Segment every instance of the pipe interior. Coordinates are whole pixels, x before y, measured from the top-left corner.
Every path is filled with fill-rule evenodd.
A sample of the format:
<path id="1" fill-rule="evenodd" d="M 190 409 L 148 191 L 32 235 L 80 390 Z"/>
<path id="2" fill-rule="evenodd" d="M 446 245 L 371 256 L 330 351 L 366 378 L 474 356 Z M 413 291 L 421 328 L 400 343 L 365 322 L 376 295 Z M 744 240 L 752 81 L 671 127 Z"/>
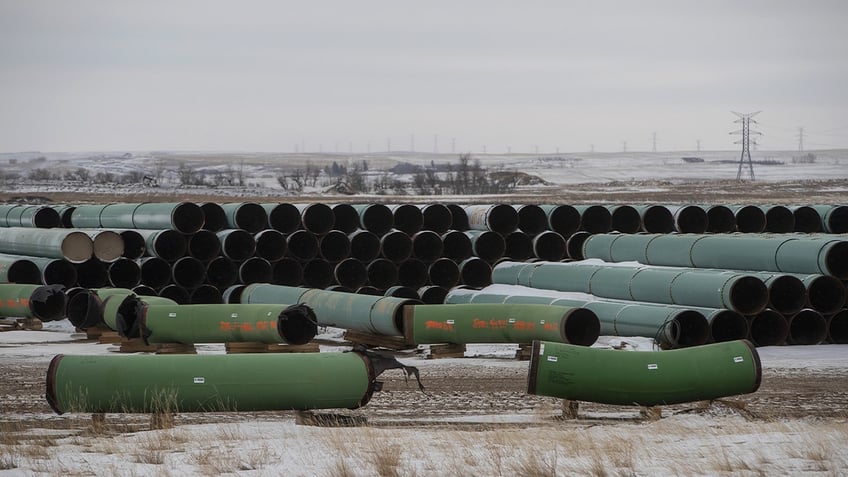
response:
<path id="1" fill-rule="evenodd" d="M 294 345 L 302 345 L 311 341 L 317 333 L 317 319 L 313 310 L 307 306 L 302 304 L 287 307 L 282 311 L 278 317 L 277 324 L 277 329 L 280 336 L 286 343 Z"/>
<path id="2" fill-rule="evenodd" d="M 212 202 L 208 202 L 200 205 L 204 218 L 204 223 L 203 228 L 213 232 L 217 232 L 225 229 L 228 227 L 228 223 L 226 213 L 220 205 Z"/>
<path id="3" fill-rule="evenodd" d="M 731 209 L 725 206 L 712 206 L 707 211 L 707 222 L 708 224 L 707 231 L 711 232 L 726 233 L 733 232 L 736 228 L 736 218 Z"/>
<path id="4" fill-rule="evenodd" d="M 420 231 L 423 226 L 423 215 L 420 209 L 416 206 L 409 204 L 401 204 L 393 209 L 393 220 L 395 228 L 396 228 L 410 235 Z"/>
<path id="5" fill-rule="evenodd" d="M 831 317 L 829 321 L 828 337 L 831 342 L 835 344 L 848 344 L 848 310 L 842 310 Z"/>
<path id="6" fill-rule="evenodd" d="M 273 262 L 278 260 L 284 256 L 287 250 L 287 246 L 285 236 L 279 231 L 272 229 L 268 229 L 259 233 L 254 237 L 256 244 L 256 255 Z"/>
<path id="7" fill-rule="evenodd" d="M 177 204 L 172 213 L 172 223 L 175 229 L 184 234 L 192 234 L 201 229 L 204 225 L 205 220 L 204 211 L 196 204 L 188 202 Z"/>
<path id="8" fill-rule="evenodd" d="M 846 299 L 846 289 L 840 280 L 834 277 L 822 275 L 815 278 L 809 285 L 807 292 L 808 300 L 810 307 L 824 314 L 834 313 L 842 307 Z"/>
<path id="9" fill-rule="evenodd" d="M 642 221 L 644 230 L 650 233 L 671 233 L 674 229 L 674 219 L 670 211 L 665 206 L 654 205 L 646 208 L 643 213 L 643 217 Z"/>
<path id="10" fill-rule="evenodd" d="M 302 213 L 302 224 L 305 229 L 313 233 L 320 235 L 324 234 L 333 229 L 335 222 L 335 214 L 332 208 L 325 204 L 319 203 L 309 205 Z"/>
<path id="11" fill-rule="evenodd" d="M 368 283 L 372 286 L 378 289 L 384 290 L 395 284 L 397 281 L 398 276 L 397 265 L 386 259 L 376 259 L 367 266 L 368 279 Z"/>
<path id="12" fill-rule="evenodd" d="M 695 206 L 684 206 L 678 213 L 676 219 L 678 231 L 682 233 L 704 233 L 707 229 L 707 217 L 706 213 L 701 207 Z"/>
<path id="13" fill-rule="evenodd" d="M 425 285 L 428 280 L 428 266 L 423 261 L 415 259 L 411 259 L 398 264 L 398 284 L 404 286 L 411 287 L 416 289 Z"/>
<path id="14" fill-rule="evenodd" d="M 785 342 L 789 332 L 789 327 L 786 319 L 780 314 L 772 310 L 765 310 L 752 317 L 750 324 L 750 337 L 752 342 L 757 346 L 769 346 L 780 345 Z"/>
<path id="15" fill-rule="evenodd" d="M 369 231 L 363 230 L 349 235 L 350 243 L 350 255 L 364 262 L 369 262 L 379 256 L 381 247 L 380 238 L 375 234 Z"/>
<path id="16" fill-rule="evenodd" d="M 295 286 L 301 284 L 303 277 L 303 269 L 301 264 L 296 260 L 288 258 L 284 258 L 274 263 L 272 271 L 272 283 L 276 285 Z"/>
<path id="17" fill-rule="evenodd" d="M 247 230 L 241 229 L 234 229 L 224 237 L 222 244 L 222 249 L 225 255 L 231 259 L 238 261 L 245 260 L 254 255 L 256 248 L 256 242 L 253 236 Z"/>
<path id="18" fill-rule="evenodd" d="M 225 257 L 217 257 L 209 262 L 206 267 L 206 275 L 208 283 L 220 288 L 225 288 L 233 284 L 237 279 L 238 269 L 233 261 Z"/>
<path id="19" fill-rule="evenodd" d="M 307 261 L 317 257 L 319 245 L 317 238 L 311 233 L 305 230 L 301 230 L 287 236 L 287 247 L 289 255 L 301 261 Z"/>
<path id="20" fill-rule="evenodd" d="M 255 203 L 249 202 L 240 205 L 235 211 L 235 215 L 234 220 L 237 227 L 246 231 L 251 234 L 256 233 L 266 228 L 268 221 L 267 213 L 261 205 Z"/>
<path id="21" fill-rule="evenodd" d="M 317 259 L 307 262 L 303 268 L 303 284 L 309 287 L 323 289 L 331 285 L 333 281 L 333 270 L 330 264 L 324 260 Z"/>
<path id="22" fill-rule="evenodd" d="M 749 327 L 748 322 L 744 316 L 731 310 L 723 310 L 713 317 L 710 323 L 711 335 L 714 342 L 724 342 L 745 339 L 749 333 Z"/>
<path id="23" fill-rule="evenodd" d="M 768 290 L 764 283 L 758 278 L 751 276 L 742 276 L 731 285 L 730 296 L 731 302 L 737 311 L 745 315 L 750 315 L 758 313 L 766 307 L 769 299 Z"/>
<path id="24" fill-rule="evenodd" d="M 547 215 L 543 209 L 537 205 L 523 205 L 518 210 L 518 227 L 521 231 L 531 235 L 535 235 L 547 229 Z"/>
<path id="25" fill-rule="evenodd" d="M 686 310 L 676 314 L 674 321 L 678 322 L 679 332 L 677 342 L 678 346 L 683 347 L 695 346 L 703 344 L 707 342 L 710 336 L 710 328 L 704 316 L 699 312 L 691 310 Z"/>
<path id="26" fill-rule="evenodd" d="M 568 343 L 584 346 L 590 346 L 596 342 L 600 334 L 600 322 L 596 314 L 590 310 L 583 308 L 576 308 L 571 310 L 567 317 L 563 321 L 564 326 L 562 333 Z"/>
<path id="27" fill-rule="evenodd" d="M 164 230 L 156 234 L 153 245 L 155 255 L 171 262 L 175 261 L 185 255 L 187 250 L 187 242 L 184 235 L 174 230 Z"/>
<path id="28" fill-rule="evenodd" d="M 600 233 L 608 233 L 611 229 L 612 223 L 611 214 L 605 207 L 599 206 L 590 206 L 583 211 L 581 215 L 581 228 L 585 231 L 591 234 Z"/>
<path id="29" fill-rule="evenodd" d="M 848 241 L 839 241 L 828 247 L 825 258 L 825 263 L 830 274 L 841 280 L 848 280 Z"/>
<path id="30" fill-rule="evenodd" d="M 802 206 L 793 210 L 794 222 L 794 232 L 813 233 L 820 232 L 822 228 L 822 223 L 821 218 L 818 213 L 814 208 L 807 206 Z"/>
<path id="31" fill-rule="evenodd" d="M 254 283 L 265 283 L 270 281 L 272 277 L 272 267 L 271 263 L 264 259 L 259 257 L 252 257 L 240 264 L 238 273 L 241 282 L 245 284 Z"/>
<path id="32" fill-rule="evenodd" d="M 301 225 L 301 215 L 299 210 L 294 205 L 287 203 L 280 203 L 271 208 L 270 212 L 268 212 L 268 226 L 272 229 L 282 233 L 291 233 L 298 229 Z"/>
<path id="33" fill-rule="evenodd" d="M 335 263 L 347 258 L 350 254 L 351 246 L 349 238 L 341 231 L 334 230 L 321 237 L 319 244 L 321 256 L 327 261 Z"/>
<path id="34" fill-rule="evenodd" d="M 355 208 L 349 204 L 338 204 L 332 207 L 332 210 L 334 218 L 334 229 L 350 234 L 356 231 L 359 227 L 359 217 Z"/>
<path id="35" fill-rule="evenodd" d="M 200 230 L 188 238 L 188 251 L 190 255 L 200 260 L 205 261 L 210 260 L 219 255 L 221 248 L 221 244 L 216 234 L 207 230 Z"/>
<path id="36" fill-rule="evenodd" d="M 805 309 L 796 314 L 790 319 L 789 328 L 789 339 L 791 343 L 801 345 L 811 345 L 818 344 L 826 339 L 828 330 L 826 321 L 821 314 L 813 310 Z"/>
<path id="37" fill-rule="evenodd" d="M 623 205 L 615 208 L 611 215 L 611 228 L 622 233 L 635 233 L 639 231 L 641 227 L 641 218 L 637 210 L 631 206 Z"/>
<path id="38" fill-rule="evenodd" d="M 769 294 L 771 307 L 777 311 L 784 314 L 790 314 L 795 313 L 802 309 L 807 301 L 807 293 L 806 288 L 801 280 L 792 276 L 784 275 L 776 278 L 769 283 Z"/>

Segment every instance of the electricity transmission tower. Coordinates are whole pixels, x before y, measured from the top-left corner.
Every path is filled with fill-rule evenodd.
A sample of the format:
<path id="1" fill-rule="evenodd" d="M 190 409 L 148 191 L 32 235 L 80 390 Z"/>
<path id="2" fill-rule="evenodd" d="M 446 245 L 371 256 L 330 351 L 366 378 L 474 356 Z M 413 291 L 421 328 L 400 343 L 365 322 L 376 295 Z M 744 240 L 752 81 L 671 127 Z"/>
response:
<path id="1" fill-rule="evenodd" d="M 804 144 L 805 132 L 804 127 L 799 127 L 798 130 L 798 134 L 797 136 L 799 140 L 798 145 L 798 151 L 803 153 L 804 149 Z"/>
<path id="2" fill-rule="evenodd" d="M 753 131 L 749 128 L 751 123 L 758 124 L 752 118 L 762 111 L 744 114 L 732 111 L 739 119 L 733 122 L 742 124 L 742 129 L 729 133 L 735 135 L 740 134 L 742 139 L 733 143 L 737 144 L 741 144 L 742 148 L 737 175 L 737 181 L 741 181 L 743 168 L 746 158 L 751 182 L 755 179 L 752 161 L 750 151 L 752 141 L 750 137 L 752 134 L 757 135 L 762 135 L 757 131 Z"/>

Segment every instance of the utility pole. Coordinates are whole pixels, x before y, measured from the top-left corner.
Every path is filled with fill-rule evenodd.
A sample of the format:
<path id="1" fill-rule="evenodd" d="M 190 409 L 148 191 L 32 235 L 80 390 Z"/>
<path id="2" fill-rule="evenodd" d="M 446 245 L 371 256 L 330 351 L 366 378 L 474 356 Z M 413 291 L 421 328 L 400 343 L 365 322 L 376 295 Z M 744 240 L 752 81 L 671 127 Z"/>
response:
<path id="1" fill-rule="evenodd" d="M 803 146 L 805 134 L 804 128 L 803 126 L 798 128 L 798 134 L 797 136 L 799 140 L 798 145 L 798 149 L 799 153 L 804 151 L 804 146 Z"/>
<path id="2" fill-rule="evenodd" d="M 696 149 L 697 151 L 701 151 L 701 140 L 699 139 L 697 140 L 696 141 Z"/>
<path id="3" fill-rule="evenodd" d="M 535 154 L 539 154 L 539 146 L 537 145 L 535 145 Z"/>
<path id="4" fill-rule="evenodd" d="M 652 134 L 652 152 L 657 152 L 657 134 L 658 133 L 654 132 Z"/>
<path id="5" fill-rule="evenodd" d="M 595 146 L 594 144 L 590 144 L 590 152 L 593 153 L 595 152 Z"/>
<path id="6" fill-rule="evenodd" d="M 756 141 L 751 141 L 751 135 L 762 135 L 757 131 L 753 131 L 749 128 L 751 123 L 758 124 L 752 118 L 762 111 L 756 111 L 756 112 L 744 114 L 743 113 L 731 112 L 740 118 L 733 122 L 742 124 L 742 129 L 729 133 L 736 135 L 741 135 L 742 139 L 733 143 L 737 144 L 741 144 L 742 148 L 737 175 L 737 181 L 741 181 L 743 168 L 745 160 L 747 157 L 748 170 L 751 182 L 755 180 L 753 165 L 750 152 L 752 143 L 756 146 Z"/>

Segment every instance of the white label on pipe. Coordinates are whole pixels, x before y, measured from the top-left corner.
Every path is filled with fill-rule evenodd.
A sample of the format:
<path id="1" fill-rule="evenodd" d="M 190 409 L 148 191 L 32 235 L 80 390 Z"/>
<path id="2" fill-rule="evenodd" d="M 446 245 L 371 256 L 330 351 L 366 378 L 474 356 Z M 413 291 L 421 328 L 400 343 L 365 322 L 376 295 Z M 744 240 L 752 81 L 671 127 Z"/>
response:
<path id="1" fill-rule="evenodd" d="M 543 343 L 541 344 L 539 349 L 540 349 L 539 353 L 540 355 L 544 355 L 545 348 L 545 344 Z"/>
<path id="2" fill-rule="evenodd" d="M 194 377 L 193 380 L 194 384 L 204 384 L 205 382 L 205 378 L 203 377 Z"/>
<path id="3" fill-rule="evenodd" d="M 545 324 L 545 320 L 540 320 L 540 324 L 544 325 Z"/>
<path id="4" fill-rule="evenodd" d="M 513 323 L 516 321 L 514 318 L 510 318 L 508 321 L 508 323 L 512 324 Z"/>
<path id="5" fill-rule="evenodd" d="M 648 364 L 647 367 L 650 370 L 654 370 L 658 369 L 658 365 L 656 364 Z"/>
<path id="6" fill-rule="evenodd" d="M 178 315 L 174 312 L 169 312 L 168 315 L 170 317 L 175 317 Z"/>
<path id="7" fill-rule="evenodd" d="M 452 325 L 456 322 L 454 320 L 450 319 L 448 320 L 446 320 L 446 324 Z"/>
<path id="8" fill-rule="evenodd" d="M 558 357 L 552 355 L 547 357 L 547 360 L 551 362 L 557 362 Z"/>
<path id="9" fill-rule="evenodd" d="M 238 313 L 232 313 L 231 316 L 231 318 L 236 318 L 238 317 Z"/>
<path id="10" fill-rule="evenodd" d="M 744 358 L 742 356 L 738 356 L 733 358 L 734 363 L 739 363 L 744 361 Z"/>

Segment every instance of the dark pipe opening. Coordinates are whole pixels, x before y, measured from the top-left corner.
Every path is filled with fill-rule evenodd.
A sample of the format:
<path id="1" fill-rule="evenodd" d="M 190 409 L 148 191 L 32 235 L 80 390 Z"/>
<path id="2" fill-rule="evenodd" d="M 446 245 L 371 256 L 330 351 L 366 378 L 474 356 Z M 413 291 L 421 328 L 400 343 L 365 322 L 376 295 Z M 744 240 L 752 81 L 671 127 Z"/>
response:
<path id="1" fill-rule="evenodd" d="M 219 204 L 210 202 L 200 204 L 200 207 L 203 212 L 204 218 L 204 224 L 203 228 L 212 232 L 217 232 L 228 228 L 228 224 L 226 212 L 224 210 Z"/>
<path id="2" fill-rule="evenodd" d="M 827 224 L 827 230 L 833 234 L 842 234 L 848 232 L 848 206 L 835 206 L 828 215 Z"/>
<path id="3" fill-rule="evenodd" d="M 827 323 L 823 316 L 817 311 L 810 309 L 804 309 L 788 319 L 789 323 L 789 333 L 787 341 L 789 344 L 800 345 L 812 345 L 821 343 L 826 339 L 828 331 Z"/>
<path id="4" fill-rule="evenodd" d="M 146 247 L 144 238 L 141 234 L 134 230 L 125 230 L 120 232 L 121 237 L 123 240 L 124 246 L 123 257 L 134 260 L 143 256 L 145 252 Z"/>
<path id="5" fill-rule="evenodd" d="M 7 269 L 7 279 L 9 283 L 34 284 L 42 284 L 42 272 L 35 263 L 27 259 L 20 259 L 13 262 Z M 55 281 L 49 281 L 49 279 L 55 280 L 56 278 L 63 279 L 63 277 L 57 277 L 54 275 L 48 276 L 47 268 L 45 269 L 43 283 L 47 284 L 60 283 Z M 70 262 L 64 261 L 66 263 L 73 268 L 73 266 Z M 71 286 L 76 282 L 72 282 L 69 286 Z"/>
<path id="6" fill-rule="evenodd" d="M 271 281 L 272 277 L 272 265 L 268 260 L 258 257 L 251 257 L 240 264 L 238 270 L 239 281 L 243 284 L 260 283 L 267 283 Z"/>
<path id="7" fill-rule="evenodd" d="M 525 260 L 533 256 L 533 239 L 528 235 L 520 231 L 516 231 L 509 234 L 505 237 L 505 245 L 504 256 L 509 257 L 514 260 L 519 261 Z M 565 243 L 563 240 L 563 252 L 565 249 Z"/>
<path id="8" fill-rule="evenodd" d="M 223 304 L 223 297 L 221 291 L 215 286 L 208 284 L 203 284 L 190 292 L 190 304 Z"/>
<path id="9" fill-rule="evenodd" d="M 831 314 L 837 312 L 844 304 L 846 300 L 846 289 L 840 280 L 836 277 L 824 275 L 820 275 L 810 281 L 807 288 L 807 295 L 809 307 L 824 314 Z"/>
<path id="10" fill-rule="evenodd" d="M 138 327 L 140 322 L 138 313 L 140 310 L 138 297 L 131 295 L 122 296 L 118 295 L 113 295 L 106 298 L 103 303 L 104 309 L 106 304 L 110 300 L 121 300 L 115 313 L 115 322 L 116 330 L 120 336 L 128 338 L 134 338 L 141 337 L 141 333 Z"/>
<path id="11" fill-rule="evenodd" d="M 274 230 L 286 234 L 291 233 L 298 229 L 301 225 L 301 215 L 297 207 L 289 203 L 279 203 L 270 208 L 270 211 L 266 211 L 268 216 L 268 226 Z"/>
<path id="12" fill-rule="evenodd" d="M 205 218 L 203 210 L 197 204 L 189 202 L 184 202 L 175 206 L 172 213 L 172 222 L 174 229 L 183 234 L 193 234 L 203 227 Z"/>
<path id="13" fill-rule="evenodd" d="M 566 253 L 566 242 L 560 234 L 550 231 L 546 231 L 536 236 L 532 241 L 535 256 L 542 260 L 549 261 L 558 261 L 565 257 Z"/>
<path id="14" fill-rule="evenodd" d="M 848 310 L 843 310 L 836 313 L 829 318 L 828 333 L 828 337 L 829 341 L 835 344 L 848 344 Z"/>
<path id="15" fill-rule="evenodd" d="M 202 261 L 208 261 L 218 256 L 221 251 L 221 243 L 216 234 L 208 230 L 203 229 L 188 237 L 188 251 L 189 255 Z"/>
<path id="16" fill-rule="evenodd" d="M 393 207 L 393 220 L 395 228 L 407 234 L 412 235 L 421 230 L 423 226 L 423 215 L 420 208 L 414 205 L 408 204 L 401 204 Z"/>
<path id="17" fill-rule="evenodd" d="M 770 346 L 779 345 L 785 343 L 789 332 L 789 327 L 786 318 L 782 315 L 773 310 L 766 309 L 749 319 L 750 339 L 756 346 Z"/>
<path id="18" fill-rule="evenodd" d="M 234 262 L 226 257 L 220 256 L 208 262 L 206 266 L 206 280 L 209 284 L 221 289 L 226 288 L 235 283 L 238 278 L 238 268 Z"/>
<path id="19" fill-rule="evenodd" d="M 466 259 L 472 256 L 472 244 L 470 238 L 463 232 L 457 230 L 453 230 L 442 235 L 443 249 L 443 256 L 458 262 Z"/>
<path id="20" fill-rule="evenodd" d="M 320 238 L 319 246 L 321 258 L 331 263 L 336 263 L 346 258 L 350 255 L 351 245 L 348 236 L 343 232 L 336 230 L 332 230 Z"/>
<path id="21" fill-rule="evenodd" d="M 383 291 L 373 286 L 364 286 L 355 290 L 355 294 L 359 294 L 377 296 L 383 296 Z"/>
<path id="22" fill-rule="evenodd" d="M 275 262 L 283 257 L 287 251 L 286 236 L 281 232 L 274 229 L 266 229 L 256 234 L 254 237 L 256 244 L 256 249 L 255 254 L 259 257 L 263 258 L 271 262 Z"/>
<path id="23" fill-rule="evenodd" d="M 505 235 L 518 229 L 519 219 L 518 214 L 513 206 L 504 204 L 498 204 L 490 207 L 487 218 L 487 225 L 490 230 Z"/>
<path id="24" fill-rule="evenodd" d="M 476 257 L 471 257 L 459 263 L 461 282 L 466 285 L 477 288 L 482 288 L 492 283 L 491 275 L 492 269 L 490 265 L 485 261 Z"/>
<path id="25" fill-rule="evenodd" d="M 32 220 L 33 225 L 37 228 L 55 228 L 61 226 L 61 218 L 57 211 L 50 207 L 41 207 L 35 210 Z"/>
<path id="26" fill-rule="evenodd" d="M 451 223 L 451 228 L 458 231 L 464 231 L 469 229 L 470 227 L 467 215 L 464 209 L 461 205 L 455 204 L 448 204 L 445 206 L 449 209 L 452 218 Z"/>
<path id="27" fill-rule="evenodd" d="M 489 231 L 481 231 L 476 237 L 471 239 L 473 247 L 474 255 L 489 262 L 493 262 L 503 256 L 505 249 L 505 241 L 502 235 L 498 233 Z"/>
<path id="28" fill-rule="evenodd" d="M 268 223 L 267 213 L 261 205 L 251 202 L 247 202 L 239 205 L 234 212 L 234 228 L 243 229 L 252 235 L 266 228 Z"/>
<path id="29" fill-rule="evenodd" d="M 735 310 L 745 315 L 752 315 L 761 311 L 767 306 L 769 297 L 768 290 L 765 284 L 758 278 L 751 276 L 742 276 L 733 284 L 730 293 L 730 300 Z"/>
<path id="30" fill-rule="evenodd" d="M 677 346 L 681 347 L 685 347 L 701 345 L 708 341 L 710 337 L 710 327 L 706 319 L 702 313 L 691 310 L 685 310 L 676 314 L 674 320 L 677 324 L 678 328 Z"/>
<path id="31" fill-rule="evenodd" d="M 442 204 L 429 204 L 422 207 L 421 212 L 422 210 L 423 229 L 432 231 L 438 234 L 443 234 L 452 227 L 452 214 L 449 208 Z"/>
<path id="32" fill-rule="evenodd" d="M 104 287 L 108 284 L 107 269 L 106 264 L 97 259 L 93 258 L 81 263 L 75 264 L 78 278 L 77 283 L 80 286 L 86 288 L 99 288 Z"/>
<path id="33" fill-rule="evenodd" d="M 348 234 L 355 232 L 359 226 L 359 218 L 358 213 L 352 205 L 348 204 L 337 204 L 332 207 L 332 209 L 334 216 L 334 228 Z"/>
<path id="34" fill-rule="evenodd" d="M 288 258 L 284 258 L 274 263 L 272 273 L 272 283 L 276 285 L 295 286 L 300 285 L 303 280 L 303 269 L 301 263 L 295 260 Z"/>
<path id="35" fill-rule="evenodd" d="M 57 320 L 61 319 L 64 315 L 67 303 L 67 299 L 63 291 L 64 287 L 60 285 L 44 285 L 36 288 L 29 297 L 29 307 L 32 312 L 33 316 L 45 322 Z"/>
<path id="36" fill-rule="evenodd" d="M 410 259 L 403 262 L 398 265 L 398 276 L 397 283 L 400 285 L 417 289 L 427 284 L 428 280 L 428 265 L 420 260 L 414 259 Z M 410 298 L 414 297 L 406 297 Z"/>
<path id="37" fill-rule="evenodd" d="M 575 207 L 568 205 L 558 205 L 553 208 L 549 214 L 548 219 L 549 228 L 565 237 L 567 237 L 578 231 L 580 226 L 580 214 Z"/>
<path id="38" fill-rule="evenodd" d="M 285 343 L 296 345 L 302 345 L 311 341 L 317 333 L 317 318 L 313 310 L 304 304 L 295 304 L 289 306 L 283 310 L 278 317 L 277 324 L 277 329 L 280 336 Z"/>
<path id="39" fill-rule="evenodd" d="M 159 290 L 159 297 L 168 298 L 181 305 L 190 303 L 190 294 L 184 287 L 174 284 L 169 284 Z"/>
<path id="40" fill-rule="evenodd" d="M 430 282 L 435 285 L 448 289 L 458 285 L 460 278 L 460 272 L 458 264 L 449 258 L 442 258 L 433 262 L 428 269 L 428 274 Z"/>
<path id="41" fill-rule="evenodd" d="M 537 205 L 522 205 L 516 207 L 518 216 L 518 228 L 522 231 L 530 235 L 535 235 L 546 230 L 548 225 L 547 220 L 547 215 L 543 209 Z"/>
<path id="42" fill-rule="evenodd" d="M 584 258 L 582 250 L 583 244 L 591 234 L 589 232 L 579 231 L 570 236 L 566 241 L 566 246 L 568 257 L 574 260 L 583 260 Z"/>
<path id="43" fill-rule="evenodd" d="M 814 208 L 807 206 L 801 206 L 793 209 L 794 223 L 794 232 L 813 233 L 820 232 L 822 229 L 822 221 L 820 216 Z"/>
<path id="44" fill-rule="evenodd" d="M 138 263 L 133 260 L 122 257 L 109 265 L 107 271 L 108 280 L 111 286 L 119 288 L 126 288 L 130 289 L 140 284 L 141 280 L 141 271 Z"/>
<path id="45" fill-rule="evenodd" d="M 419 288 L 418 292 L 419 296 L 423 303 L 428 304 L 443 304 L 448 293 L 448 289 L 440 286 L 432 285 Z"/>
<path id="46" fill-rule="evenodd" d="M 393 228 L 393 215 L 391 210 L 386 206 L 382 204 L 371 204 L 364 209 L 360 214 L 360 218 L 361 228 L 371 231 L 379 236 L 383 236 Z"/>
<path id="47" fill-rule="evenodd" d="M 256 242 L 253 236 L 247 230 L 241 229 L 232 229 L 226 232 L 220 232 L 218 236 L 221 243 L 221 249 L 224 255 L 232 260 L 239 261 L 245 260 L 254 255 L 256 248 Z"/>
<path id="48" fill-rule="evenodd" d="M 842 241 L 834 244 L 828 248 L 825 258 L 825 263 L 830 274 L 841 280 L 848 280 L 848 241 Z"/>
<path id="49" fill-rule="evenodd" d="M 237 284 L 226 288 L 223 293 L 222 296 L 224 303 L 231 304 L 236 304 L 241 303 L 241 297 L 244 290 L 246 286 L 241 284 Z"/>
<path id="50" fill-rule="evenodd" d="M 73 264 L 68 261 L 63 259 L 52 261 L 46 265 L 42 273 L 42 282 L 47 285 L 57 284 L 69 288 L 75 285 L 78 282 L 77 271 Z"/>
<path id="51" fill-rule="evenodd" d="M 313 259 L 317 256 L 319 248 L 318 240 L 314 234 L 305 230 L 299 230 L 287 236 L 287 254 L 295 259 L 306 262 Z"/>
<path id="52" fill-rule="evenodd" d="M 173 283 L 187 289 L 197 287 L 205 281 L 205 268 L 204 264 L 195 258 L 186 256 L 176 261 L 171 267 Z"/>
<path id="53" fill-rule="evenodd" d="M 406 233 L 396 230 L 392 230 L 381 237 L 381 252 L 384 257 L 394 262 L 398 263 L 408 259 L 412 253 L 412 240 Z"/>
<path id="54" fill-rule="evenodd" d="M 611 229 L 623 233 L 637 233 L 641 228 L 641 217 L 639 213 L 634 207 L 627 205 L 615 206 L 611 213 Z"/>
<path id="55" fill-rule="evenodd" d="M 577 345 L 586 346 L 590 346 L 597 341 L 600 334 L 600 323 L 596 314 L 590 310 L 583 308 L 576 308 L 571 310 L 561 323 L 561 329 L 560 333 L 565 342 Z"/>
<path id="56" fill-rule="evenodd" d="M 765 231 L 766 221 L 765 213 L 758 207 L 750 205 L 748 206 L 744 206 L 737 210 L 735 214 L 736 215 L 737 231 L 745 233 L 759 233 Z"/>
<path id="57" fill-rule="evenodd" d="M 78 292 L 68 295 L 67 300 L 67 304 L 65 312 L 68 319 L 74 327 L 81 330 L 85 330 L 102 323 L 102 314 L 100 311 L 100 300 L 95 294 L 79 287 Z"/>
<path id="58" fill-rule="evenodd" d="M 73 213 L 76 208 L 75 206 L 67 206 L 63 208 L 60 214 L 60 219 L 61 227 L 66 228 L 73 228 L 72 217 Z"/>
<path id="59" fill-rule="evenodd" d="M 769 307 L 785 315 L 794 314 L 801 310 L 805 305 L 807 301 L 807 293 L 806 288 L 801 280 L 793 276 L 787 275 L 782 275 L 774 278 L 768 281 L 767 285 L 769 292 Z"/>
<path id="60" fill-rule="evenodd" d="M 384 290 L 392 286 L 397 282 L 398 274 L 397 266 L 389 260 L 382 258 L 378 258 L 367 265 L 368 283 L 377 289 Z"/>
<path id="61" fill-rule="evenodd" d="M 165 259 L 157 257 L 147 257 L 139 260 L 141 283 L 149 286 L 153 288 L 160 288 L 171 282 L 171 269 L 169 264 Z"/>
<path id="62" fill-rule="evenodd" d="M 313 288 L 318 288 L 323 289 L 329 286 L 333 283 L 333 268 L 329 263 L 324 260 L 319 259 L 315 259 L 306 263 L 303 268 L 303 284 L 308 287 Z"/>
<path id="63" fill-rule="evenodd" d="M 748 320 L 742 315 L 734 311 L 725 309 L 714 315 L 710 323 L 710 331 L 713 342 L 724 342 L 745 339 L 749 333 L 749 327 Z"/>
<path id="64" fill-rule="evenodd" d="M 765 231 L 772 233 L 788 233 L 793 231 L 795 227 L 794 219 L 794 215 L 790 209 L 784 206 L 771 206 L 766 212 L 766 224 Z"/>
<path id="65" fill-rule="evenodd" d="M 602 206 L 594 205 L 586 208 L 581 214 L 581 229 L 591 234 L 600 233 L 605 233 L 611 231 L 612 219 L 609 210 Z"/>
<path id="66" fill-rule="evenodd" d="M 418 300 L 420 299 L 416 289 L 406 286 L 398 285 L 400 286 L 393 286 L 386 290 L 384 296 L 403 298 Z"/>
<path id="67" fill-rule="evenodd" d="M 324 289 L 327 291 L 339 292 L 344 293 L 354 293 L 353 289 L 350 288 L 342 285 L 332 285 Z"/>
<path id="68" fill-rule="evenodd" d="M 131 289 L 136 295 L 141 296 L 158 296 L 155 289 L 149 286 L 145 285 L 139 285 Z"/>
<path id="69" fill-rule="evenodd" d="M 365 266 L 361 261 L 354 258 L 348 258 L 338 263 L 334 269 L 334 276 L 337 283 L 342 286 L 352 290 L 361 287 L 367 282 L 368 276 L 367 270 Z"/>
<path id="70" fill-rule="evenodd" d="M 676 229 L 682 233 L 704 233 L 707 229 L 707 215 L 702 207 L 691 205 L 682 207 L 676 212 L 675 219 Z"/>
<path id="71" fill-rule="evenodd" d="M 642 226 L 643 230 L 649 233 L 670 233 L 674 231 L 674 217 L 666 207 L 658 205 L 653 205 L 647 207 L 642 213 Z"/>
<path id="72" fill-rule="evenodd" d="M 412 255 L 418 259 L 428 263 L 432 262 L 441 257 L 443 252 L 443 245 L 441 237 L 435 232 L 428 230 L 424 230 L 417 233 L 412 236 Z"/>
<path id="73" fill-rule="evenodd" d="M 364 262 L 369 262 L 380 256 L 380 238 L 375 234 L 366 230 L 359 230 L 349 235 L 350 245 L 350 256 Z"/>
<path id="74" fill-rule="evenodd" d="M 728 207 L 721 205 L 717 205 L 707 208 L 707 232 L 718 233 L 728 233 L 736 230 L 736 218 L 732 210 Z"/>
<path id="75" fill-rule="evenodd" d="M 172 262 L 184 256 L 187 250 L 187 241 L 184 235 L 174 230 L 164 230 L 156 234 L 153 244 L 153 249 L 151 254 Z"/>
<path id="76" fill-rule="evenodd" d="M 335 215 L 333 209 L 328 205 L 321 203 L 307 205 L 301 212 L 301 221 L 304 228 L 308 231 L 318 235 L 324 234 L 333 229 L 335 221 Z"/>

